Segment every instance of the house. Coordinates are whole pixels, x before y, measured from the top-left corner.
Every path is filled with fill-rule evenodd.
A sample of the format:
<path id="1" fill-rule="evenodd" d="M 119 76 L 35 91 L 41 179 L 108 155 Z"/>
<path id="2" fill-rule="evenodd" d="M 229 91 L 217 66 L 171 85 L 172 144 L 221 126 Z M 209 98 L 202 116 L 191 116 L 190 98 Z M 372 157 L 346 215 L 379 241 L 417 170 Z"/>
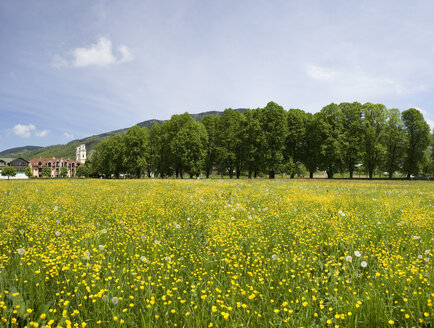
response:
<path id="1" fill-rule="evenodd" d="M 29 162 L 22 158 L 0 158 L 0 171 L 1 173 L 3 167 L 8 166 L 14 167 L 17 173 L 16 178 L 20 179 L 25 178 L 27 178 L 24 173 L 27 166 L 28 166 Z"/>
<path id="2" fill-rule="evenodd" d="M 42 168 L 46 167 L 50 168 L 51 172 L 51 177 L 57 177 L 61 176 L 61 168 L 64 167 L 67 169 L 67 176 L 72 177 L 76 175 L 76 168 L 83 164 L 77 161 L 69 159 L 57 159 L 55 157 L 51 158 L 34 158 L 30 161 L 29 165 L 31 169 L 32 173 L 34 177 L 42 177 Z"/>
<path id="3" fill-rule="evenodd" d="M 17 173 L 24 173 L 26 168 L 27 167 L 29 162 L 22 158 L 0 158 L 0 170 L 5 166 L 11 166 L 15 168 Z"/>

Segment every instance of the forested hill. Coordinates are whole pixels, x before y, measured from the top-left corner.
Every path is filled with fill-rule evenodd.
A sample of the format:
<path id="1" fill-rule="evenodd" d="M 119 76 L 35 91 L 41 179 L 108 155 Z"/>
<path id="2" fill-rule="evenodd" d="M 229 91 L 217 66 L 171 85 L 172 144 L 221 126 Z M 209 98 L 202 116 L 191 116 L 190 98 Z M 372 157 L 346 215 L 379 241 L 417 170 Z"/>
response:
<path id="1" fill-rule="evenodd" d="M 103 140 L 111 137 L 115 135 L 124 135 L 129 128 L 125 128 L 123 129 L 115 130 L 92 136 L 81 139 L 77 139 L 64 144 L 53 145 L 45 147 L 31 146 L 20 147 L 8 149 L 0 152 L 0 156 L 6 157 L 21 157 L 27 160 L 37 157 L 43 157 L 70 158 L 75 159 L 76 146 L 85 143 L 88 154 L 95 149 L 96 145 Z M 204 117 L 208 115 L 218 116 L 224 112 L 218 111 L 209 111 L 196 114 L 189 114 L 194 120 L 199 121 Z M 136 124 L 141 127 L 146 127 L 149 129 L 155 124 L 162 124 L 165 120 L 150 119 Z M 241 108 L 236 110 L 242 113 L 246 110 Z"/>

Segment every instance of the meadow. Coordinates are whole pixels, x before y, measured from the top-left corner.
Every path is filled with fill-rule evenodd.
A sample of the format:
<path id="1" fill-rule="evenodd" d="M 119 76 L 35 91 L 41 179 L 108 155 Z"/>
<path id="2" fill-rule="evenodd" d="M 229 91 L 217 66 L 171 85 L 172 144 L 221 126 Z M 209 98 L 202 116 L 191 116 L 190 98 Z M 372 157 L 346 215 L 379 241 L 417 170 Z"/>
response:
<path id="1" fill-rule="evenodd" d="M 434 290 L 432 257 L 434 240 L 434 186 L 431 182 L 383 181 L 270 180 L 241 181 L 219 180 L 64 180 L 0 181 L 0 326 L 5 327 L 368 327 L 432 327 Z"/>

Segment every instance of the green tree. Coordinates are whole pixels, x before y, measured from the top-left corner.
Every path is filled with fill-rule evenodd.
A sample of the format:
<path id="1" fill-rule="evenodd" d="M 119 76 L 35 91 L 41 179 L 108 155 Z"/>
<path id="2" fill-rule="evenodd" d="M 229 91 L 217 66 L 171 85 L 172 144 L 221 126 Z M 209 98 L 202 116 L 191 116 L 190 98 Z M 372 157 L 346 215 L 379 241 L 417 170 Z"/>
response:
<path id="1" fill-rule="evenodd" d="M 285 154 L 284 158 L 286 162 L 292 161 L 295 166 L 298 166 L 300 165 L 303 159 L 305 143 L 305 135 L 306 131 L 307 117 L 306 113 L 302 110 L 298 109 L 291 109 L 287 112 L 288 130 L 285 148 Z M 292 170 L 291 177 L 293 179 L 297 171 L 296 167 Z"/>
<path id="2" fill-rule="evenodd" d="M 306 115 L 306 125 L 304 141 L 303 154 L 303 162 L 306 168 L 309 172 L 309 177 L 312 178 L 314 173 L 320 165 L 321 149 L 321 137 L 319 127 L 319 116 L 308 113 Z"/>
<path id="3" fill-rule="evenodd" d="M 380 165 L 382 155 L 384 151 L 384 147 L 381 141 L 383 136 L 386 116 L 386 109 L 384 105 L 378 104 L 367 103 L 362 106 L 363 124 L 363 153 L 362 151 L 363 164 L 371 180 L 373 177 L 374 170 Z"/>
<path id="4" fill-rule="evenodd" d="M 11 176 L 14 177 L 16 176 L 16 169 L 14 167 L 8 166 L 4 166 L 1 172 L 2 177 L 3 176 L 7 176 L 8 178 L 8 180 Z"/>
<path id="5" fill-rule="evenodd" d="M 141 128 L 136 125 L 129 129 L 123 138 L 125 145 L 125 169 L 130 173 L 134 174 L 137 178 L 141 178 L 142 173 L 147 169 L 149 160 L 149 130 L 145 127 Z"/>
<path id="6" fill-rule="evenodd" d="M 206 145 L 208 140 L 208 136 L 205 127 L 201 122 L 191 121 L 183 125 L 181 128 L 172 140 L 170 147 L 172 152 L 177 159 L 179 159 L 179 174 L 182 179 L 184 171 L 188 172 L 191 178 L 195 175 L 199 177 L 206 154 Z"/>
<path id="7" fill-rule="evenodd" d="M 248 177 L 251 179 L 252 175 L 256 178 L 258 174 L 263 166 L 264 140 L 264 135 L 262 131 L 260 119 L 260 109 L 248 109 L 243 113 L 246 119 L 245 138 L 245 165 L 248 172 Z"/>
<path id="8" fill-rule="evenodd" d="M 88 167 L 84 166 L 79 166 L 76 171 L 76 176 L 80 178 L 81 177 L 88 177 L 89 175 L 89 171 Z"/>
<path id="9" fill-rule="evenodd" d="M 362 148 L 362 119 L 361 104 L 356 102 L 352 103 L 343 103 L 339 104 L 342 122 L 341 126 L 342 128 L 341 141 L 342 157 L 344 168 L 350 173 L 350 178 L 352 180 L 355 169 L 361 158 Z"/>
<path id="10" fill-rule="evenodd" d="M 274 179 L 276 173 L 283 162 L 284 156 L 283 156 L 287 134 L 287 112 L 280 106 L 273 102 L 269 102 L 266 107 L 260 110 L 260 119 L 261 129 L 263 136 L 263 153 L 262 151 L 264 167 L 268 172 L 270 179 Z"/>
<path id="11" fill-rule="evenodd" d="M 384 130 L 384 134 L 383 141 L 385 151 L 383 164 L 383 168 L 388 174 L 389 179 L 393 178 L 393 174 L 401 168 L 406 144 L 406 137 L 403 123 L 401 119 L 401 115 L 398 109 L 391 109 L 386 111 L 387 119 Z"/>
<path id="12" fill-rule="evenodd" d="M 217 158 L 221 171 L 227 171 L 232 179 L 235 171 L 238 179 L 245 163 L 245 126 L 246 118 L 239 111 L 235 111 L 229 108 L 224 111 L 222 115 L 218 118 L 216 140 L 216 150 Z"/>
<path id="13" fill-rule="evenodd" d="M 42 168 L 42 177 L 51 177 L 51 170 L 50 168 L 45 166 L 45 167 Z"/>
<path id="14" fill-rule="evenodd" d="M 319 112 L 315 114 L 316 124 L 316 128 L 318 129 L 320 144 L 319 168 L 326 171 L 328 178 L 331 180 L 336 172 L 342 171 L 343 167 L 342 130 L 343 130 L 342 123 L 342 113 L 339 106 L 333 103 L 326 106 Z"/>
<path id="15" fill-rule="evenodd" d="M 65 178 L 66 176 L 67 178 L 68 172 L 68 171 L 66 167 L 61 167 L 60 173 L 61 177 Z"/>
<path id="16" fill-rule="evenodd" d="M 33 177 L 32 171 L 30 167 L 31 166 L 27 166 L 25 170 L 25 175 L 29 178 Z"/>
<path id="17" fill-rule="evenodd" d="M 424 152 L 428 146 L 430 141 L 430 129 L 423 116 L 415 107 L 402 112 L 402 120 L 404 124 L 407 137 L 407 146 L 405 150 L 405 155 L 403 167 L 403 171 L 407 174 L 407 178 L 410 178 L 411 174 L 418 174 L 423 160 Z"/>
<path id="18" fill-rule="evenodd" d="M 151 171 L 156 173 L 163 177 L 168 170 L 167 165 L 168 167 L 168 160 L 166 160 L 166 154 L 167 154 L 166 150 L 167 146 L 164 142 L 164 138 L 162 125 L 154 124 L 150 130 L 150 162 L 148 166 L 148 177 L 150 177 Z"/>
<path id="19" fill-rule="evenodd" d="M 217 157 L 216 147 L 217 127 L 218 117 L 210 115 L 206 115 L 201 121 L 205 128 L 207 132 L 208 137 L 208 141 L 206 145 L 206 153 L 204 161 L 204 165 L 203 168 L 208 179 L 216 163 Z"/>

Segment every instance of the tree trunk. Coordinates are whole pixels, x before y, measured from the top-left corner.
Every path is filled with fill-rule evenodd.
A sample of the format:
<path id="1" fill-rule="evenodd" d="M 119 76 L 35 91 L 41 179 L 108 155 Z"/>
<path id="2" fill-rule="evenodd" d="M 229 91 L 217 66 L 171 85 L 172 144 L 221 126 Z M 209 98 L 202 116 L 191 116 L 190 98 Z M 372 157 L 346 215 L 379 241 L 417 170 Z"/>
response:
<path id="1" fill-rule="evenodd" d="M 373 178 L 373 172 L 371 169 L 369 172 L 369 179 L 372 180 Z"/>
<path id="2" fill-rule="evenodd" d="M 257 178 L 258 177 L 258 173 L 256 170 L 254 173 L 254 178 Z"/>
<path id="3" fill-rule="evenodd" d="M 232 167 L 229 171 L 230 180 L 231 179 L 233 179 L 233 171 Z"/>
<path id="4" fill-rule="evenodd" d="M 236 178 L 239 179 L 240 177 L 240 170 L 237 170 L 236 173 Z"/>
<path id="5" fill-rule="evenodd" d="M 274 170 L 271 170 L 269 173 L 269 179 L 274 179 L 275 178 L 275 174 Z"/>
<path id="6" fill-rule="evenodd" d="M 183 174 L 182 167 L 179 171 L 180 178 L 183 179 Z"/>
<path id="7" fill-rule="evenodd" d="M 250 169 L 248 172 L 248 178 L 251 179 L 252 177 L 252 172 Z"/>
<path id="8" fill-rule="evenodd" d="M 177 167 L 176 172 L 176 178 L 180 177 L 179 176 L 179 170 Z"/>
<path id="9" fill-rule="evenodd" d="M 353 170 L 350 170 L 350 179 L 353 179 Z"/>
<path id="10" fill-rule="evenodd" d="M 290 178 L 293 179 L 294 179 L 295 175 L 295 173 L 291 173 Z"/>
<path id="11" fill-rule="evenodd" d="M 333 179 L 334 173 L 331 171 L 326 171 L 328 179 Z"/>
<path id="12" fill-rule="evenodd" d="M 393 172 L 389 172 L 388 174 L 388 178 L 391 179 L 392 179 L 393 175 Z"/>
<path id="13" fill-rule="evenodd" d="M 309 178 L 312 179 L 313 177 L 313 173 L 315 172 L 311 171 L 309 173 Z"/>
<path id="14" fill-rule="evenodd" d="M 208 170 L 206 173 L 206 178 L 209 179 L 210 172 Z"/>
<path id="15" fill-rule="evenodd" d="M 190 173 L 190 179 L 193 179 L 194 175 Z"/>
<path id="16" fill-rule="evenodd" d="M 407 175 L 407 179 L 410 180 L 411 176 L 411 174 L 409 172 Z"/>

